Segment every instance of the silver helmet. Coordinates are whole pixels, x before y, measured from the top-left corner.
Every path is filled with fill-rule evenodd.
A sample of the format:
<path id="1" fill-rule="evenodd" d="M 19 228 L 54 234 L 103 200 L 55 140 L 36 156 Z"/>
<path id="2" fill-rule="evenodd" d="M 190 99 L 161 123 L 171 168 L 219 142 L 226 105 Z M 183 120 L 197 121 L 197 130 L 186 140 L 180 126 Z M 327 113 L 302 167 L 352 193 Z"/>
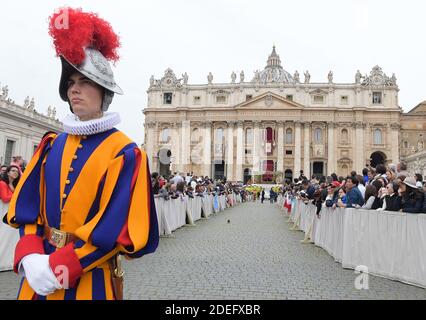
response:
<path id="1" fill-rule="evenodd" d="M 62 55 L 60 55 L 62 66 L 62 71 L 59 88 L 60 97 L 64 101 L 69 102 L 67 94 L 68 86 L 68 81 L 71 75 L 77 71 L 104 88 L 104 95 L 102 105 L 102 111 L 107 111 L 109 106 L 111 103 L 115 93 L 122 95 L 123 93 L 122 89 L 116 84 L 112 70 L 109 61 L 103 56 L 101 52 L 93 48 L 88 47 L 84 49 L 85 55 L 84 61 L 79 65 L 75 65 L 70 62 Z"/>

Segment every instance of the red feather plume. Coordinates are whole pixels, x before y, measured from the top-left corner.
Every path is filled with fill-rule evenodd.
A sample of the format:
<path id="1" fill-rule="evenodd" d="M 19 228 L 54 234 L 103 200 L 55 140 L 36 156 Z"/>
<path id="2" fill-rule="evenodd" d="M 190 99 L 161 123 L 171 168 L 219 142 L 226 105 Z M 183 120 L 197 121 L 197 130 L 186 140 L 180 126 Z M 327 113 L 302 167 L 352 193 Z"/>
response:
<path id="1" fill-rule="evenodd" d="M 75 65 L 79 65 L 84 61 L 85 57 L 84 48 L 91 47 L 101 52 L 107 59 L 115 62 L 119 60 L 119 56 L 117 50 L 120 46 L 119 37 L 113 30 L 110 23 L 100 18 L 94 13 L 90 13 L 82 12 L 81 8 L 76 9 L 70 8 L 61 8 L 54 13 L 49 19 L 49 34 L 53 39 L 57 56 L 62 55 L 71 63 Z"/>

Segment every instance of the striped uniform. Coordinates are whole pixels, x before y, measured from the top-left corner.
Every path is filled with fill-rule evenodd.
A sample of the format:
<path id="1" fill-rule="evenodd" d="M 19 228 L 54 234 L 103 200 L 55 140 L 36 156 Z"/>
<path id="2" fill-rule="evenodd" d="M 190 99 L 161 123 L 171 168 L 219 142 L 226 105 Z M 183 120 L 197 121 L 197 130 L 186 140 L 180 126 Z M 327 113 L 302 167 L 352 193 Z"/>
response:
<path id="1" fill-rule="evenodd" d="M 114 299 L 108 260 L 119 252 L 130 260 L 155 251 L 159 237 L 157 219 L 151 187 L 150 174 L 146 154 L 123 133 L 114 128 L 105 132 L 87 136 L 70 135 L 65 133 L 45 135 L 24 173 L 12 198 L 7 216 L 8 224 L 20 230 L 21 238 L 16 247 L 14 269 L 16 273 L 21 258 L 31 253 L 48 254 L 51 268 L 59 278 L 63 270 L 57 266 L 67 266 L 69 274 L 69 289 L 58 290 L 46 297 L 37 295 L 31 288 L 25 278 L 22 279 L 18 299 Z M 44 237 L 44 225 L 75 235 L 79 239 L 59 249 L 51 245 Z"/>

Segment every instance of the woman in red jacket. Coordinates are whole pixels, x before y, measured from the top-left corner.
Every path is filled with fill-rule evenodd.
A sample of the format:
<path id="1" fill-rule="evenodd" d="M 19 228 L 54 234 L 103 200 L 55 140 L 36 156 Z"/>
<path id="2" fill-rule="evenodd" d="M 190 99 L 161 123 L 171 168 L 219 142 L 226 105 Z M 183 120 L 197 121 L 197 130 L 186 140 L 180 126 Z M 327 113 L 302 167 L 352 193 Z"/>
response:
<path id="1" fill-rule="evenodd" d="M 12 270 L 13 264 L 14 248 L 19 239 L 19 232 L 6 224 L 2 223 L 0 219 L 0 271 Z M 2 177 L 0 177 L 0 218 L 2 218 L 7 212 L 9 207 L 9 203 L 20 178 L 20 172 L 18 167 L 12 165 L 7 168 Z"/>

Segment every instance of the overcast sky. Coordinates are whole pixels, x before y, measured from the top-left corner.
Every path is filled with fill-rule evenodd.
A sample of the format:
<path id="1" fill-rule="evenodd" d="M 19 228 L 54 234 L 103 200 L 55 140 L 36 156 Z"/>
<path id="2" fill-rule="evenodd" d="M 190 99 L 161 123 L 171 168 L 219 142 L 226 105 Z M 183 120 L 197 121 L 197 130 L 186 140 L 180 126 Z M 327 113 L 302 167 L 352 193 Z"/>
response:
<path id="1" fill-rule="evenodd" d="M 37 1 L 7 0 L 0 3 L 0 84 L 9 86 L 9 97 L 22 105 L 26 96 L 35 97 L 37 111 L 46 113 L 49 105 L 56 106 L 58 119 L 62 119 L 69 111 L 68 105 L 60 100 L 57 88 L 60 75 L 60 61 L 55 56 L 51 40 L 47 32 L 47 18 L 57 8 L 63 6 L 82 7 L 84 11 L 93 11 L 110 22 L 121 38 L 120 60 L 114 69 L 116 80 L 125 92 L 125 96 L 116 96 L 109 110 L 121 113 L 122 122 L 118 127 L 139 144 L 143 142 L 143 109 L 147 103 L 147 91 L 151 74 L 160 79 L 168 67 L 172 68 L 179 79 L 185 71 L 189 76 L 189 84 L 207 83 L 207 73 L 212 72 L 215 82 L 230 82 L 230 73 L 244 70 L 247 80 L 251 80 L 255 69 L 263 69 L 274 43 L 282 62 L 283 68 L 293 74 L 296 68 L 303 77 L 303 71 L 309 70 L 312 82 L 326 82 L 328 71 L 333 70 L 335 82 L 351 83 L 358 68 L 364 74 L 368 74 L 377 63 L 389 77 L 395 73 L 400 90 L 399 102 L 404 111 L 408 111 L 426 98 L 426 46 L 425 1 L 357 0 L 321 0 L 276 1 L 268 0 L 257 1 L 239 0 L 159 0 L 145 1 L 123 0 L 119 1 L 103 0 L 80 1 L 70 0 L 66 2 L 49 0 Z"/>

